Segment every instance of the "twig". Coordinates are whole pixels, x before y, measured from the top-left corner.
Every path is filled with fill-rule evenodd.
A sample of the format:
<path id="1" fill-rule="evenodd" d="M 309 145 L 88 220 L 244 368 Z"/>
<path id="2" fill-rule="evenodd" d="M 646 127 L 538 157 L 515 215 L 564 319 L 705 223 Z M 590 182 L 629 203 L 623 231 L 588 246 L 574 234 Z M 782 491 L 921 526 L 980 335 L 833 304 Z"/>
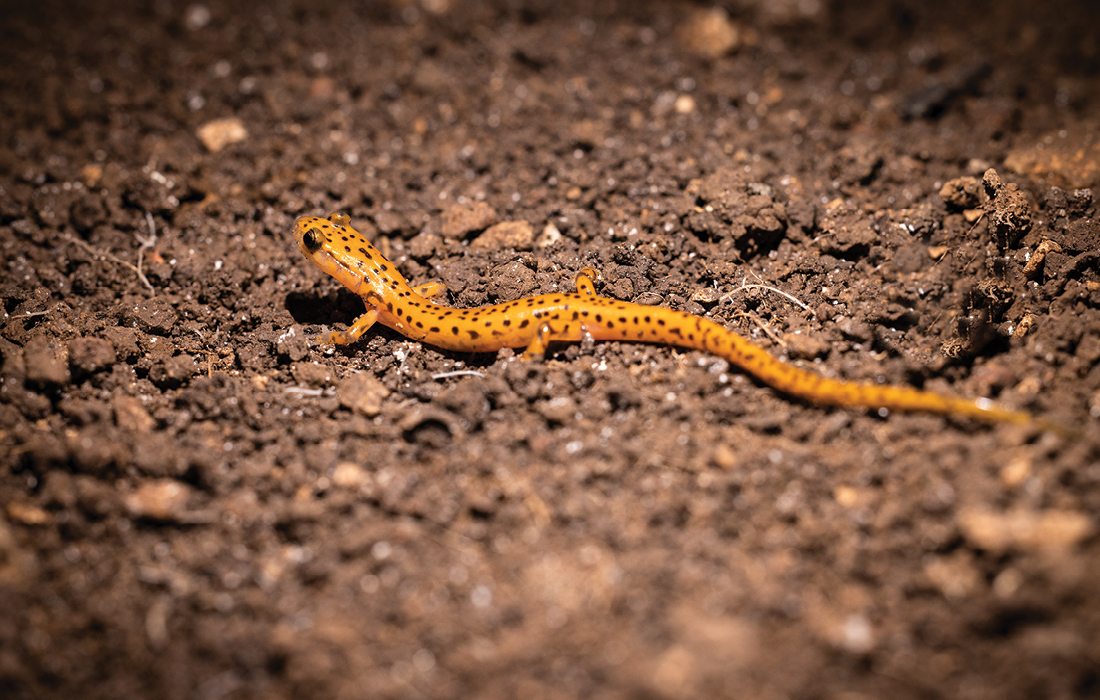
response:
<path id="1" fill-rule="evenodd" d="M 145 286 L 152 291 L 154 289 L 144 274 L 143 269 L 144 254 L 145 250 L 154 248 L 158 240 L 154 219 L 149 212 L 145 212 L 146 222 L 149 229 L 149 235 L 147 238 L 134 234 L 140 244 L 137 255 L 137 262 L 135 268 L 136 273 Z"/>
<path id="2" fill-rule="evenodd" d="M 110 253 L 97 248 L 77 237 L 67 233 L 62 233 L 63 237 L 70 242 L 75 244 L 96 258 L 102 260 L 110 261 L 128 268 L 134 272 L 142 283 L 151 291 L 154 289 L 137 265 L 121 259 Z"/>
<path id="3" fill-rule="evenodd" d="M 750 311 L 740 311 L 736 315 L 747 317 L 765 333 L 766 335 L 783 348 L 787 347 L 786 341 L 780 336 L 772 330 L 770 326 L 757 315 Z"/>
<path id="4" fill-rule="evenodd" d="M 772 292 L 783 297 L 803 310 L 807 312 L 812 316 L 816 317 L 816 313 L 808 307 L 805 303 L 788 293 L 773 286 L 762 284 L 748 284 L 746 280 L 743 280 L 741 285 L 737 288 L 720 297 L 718 301 L 728 301 L 735 294 L 742 291 L 750 289 L 760 289 Z M 760 278 L 752 272 L 754 277 Z"/>
<path id="5" fill-rule="evenodd" d="M 319 397 L 324 395 L 324 389 L 313 389 L 302 387 L 292 386 L 284 389 L 284 393 L 310 397 Z"/>
<path id="6" fill-rule="evenodd" d="M 481 372 L 474 370 L 455 370 L 453 371 L 437 373 L 430 376 L 433 380 L 437 380 L 454 377 L 463 376 L 473 376 L 483 378 L 485 375 Z"/>
<path id="7" fill-rule="evenodd" d="M 48 314 L 50 310 L 43 310 L 41 311 L 27 312 L 14 315 L 8 317 L 8 320 L 13 320 L 44 316 Z"/>

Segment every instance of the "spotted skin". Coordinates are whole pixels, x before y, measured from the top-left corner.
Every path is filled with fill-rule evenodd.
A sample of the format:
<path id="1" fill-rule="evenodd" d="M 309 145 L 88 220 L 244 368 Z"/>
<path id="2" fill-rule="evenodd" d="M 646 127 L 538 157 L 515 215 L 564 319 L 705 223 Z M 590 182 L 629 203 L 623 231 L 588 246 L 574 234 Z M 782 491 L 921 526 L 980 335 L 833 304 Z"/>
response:
<path id="1" fill-rule="evenodd" d="M 582 340 L 586 335 L 598 340 L 648 342 L 704 351 L 725 359 L 766 384 L 786 394 L 820 405 L 928 412 L 1058 429 L 1025 413 L 1002 408 L 985 399 L 972 400 L 898 386 L 861 383 L 832 379 L 777 359 L 760 346 L 709 319 L 662 307 L 634 304 L 596 295 L 594 283 L 596 272 L 586 267 L 576 276 L 576 293 L 545 294 L 478 308 L 457 309 L 432 301 L 447 290 L 437 282 L 412 287 L 389 260 L 349 223 L 347 215 L 335 213 L 327 217 L 300 217 L 293 228 L 299 249 L 311 261 L 364 300 L 367 309 L 347 330 L 330 332 L 323 340 L 336 344 L 352 343 L 377 322 L 410 338 L 453 351 L 488 352 L 507 347 L 525 347 L 527 359 L 542 355 L 550 343 Z"/>

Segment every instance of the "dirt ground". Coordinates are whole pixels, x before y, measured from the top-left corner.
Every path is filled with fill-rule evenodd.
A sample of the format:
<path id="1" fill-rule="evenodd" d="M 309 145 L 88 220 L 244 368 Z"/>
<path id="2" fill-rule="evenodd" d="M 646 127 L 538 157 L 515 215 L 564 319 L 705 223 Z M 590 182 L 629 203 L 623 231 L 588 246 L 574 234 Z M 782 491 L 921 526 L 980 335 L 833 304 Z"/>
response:
<path id="1" fill-rule="evenodd" d="M 847 3 L 735 0 L 724 7 L 676 2 L 542 3 L 405 0 L 361 4 L 201 2 L 197 4 L 4 2 L 0 48 L 0 298 L 0 695 L 6 697 L 325 698 L 1094 697 L 1100 693 L 1100 270 L 1100 15 L 1094 3 Z M 541 361 L 437 351 L 382 328 L 335 352 L 310 338 L 355 319 L 363 304 L 300 256 L 289 233 L 295 216 L 345 210 L 414 281 L 444 280 L 454 305 L 469 306 L 569 288 L 582 264 L 600 269 L 602 294 L 706 314 L 794 361 L 832 375 L 989 397 L 1081 429 L 1081 438 L 957 419 L 819 408 L 781 396 L 706 354 L 619 343 L 565 345 Z"/>

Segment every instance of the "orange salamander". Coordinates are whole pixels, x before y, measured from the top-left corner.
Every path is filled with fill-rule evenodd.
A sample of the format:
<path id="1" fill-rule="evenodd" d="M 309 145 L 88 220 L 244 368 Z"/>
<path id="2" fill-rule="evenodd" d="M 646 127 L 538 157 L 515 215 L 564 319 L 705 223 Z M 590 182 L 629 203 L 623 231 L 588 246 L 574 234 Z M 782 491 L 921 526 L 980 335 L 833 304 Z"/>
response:
<path id="1" fill-rule="evenodd" d="M 663 307 L 635 304 L 597 295 L 594 285 L 595 271 L 586 267 L 576 275 L 576 292 L 544 294 L 477 308 L 454 308 L 432 301 L 447 290 L 439 281 L 412 287 L 384 255 L 350 224 L 348 215 L 335 213 L 326 218 L 306 216 L 298 219 L 293 230 L 300 250 L 313 263 L 363 299 L 367 310 L 345 331 L 333 331 L 322 339 L 335 344 L 352 343 L 377 322 L 413 339 L 454 351 L 487 352 L 509 347 L 526 347 L 525 358 L 542 356 L 550 342 L 580 341 L 587 335 L 597 340 L 645 342 L 698 350 L 721 357 L 780 392 L 820 405 L 926 412 L 1058 429 L 1025 413 L 1000 407 L 987 399 L 966 399 L 906 387 L 837 380 L 774 358 L 765 349 L 710 319 Z"/>

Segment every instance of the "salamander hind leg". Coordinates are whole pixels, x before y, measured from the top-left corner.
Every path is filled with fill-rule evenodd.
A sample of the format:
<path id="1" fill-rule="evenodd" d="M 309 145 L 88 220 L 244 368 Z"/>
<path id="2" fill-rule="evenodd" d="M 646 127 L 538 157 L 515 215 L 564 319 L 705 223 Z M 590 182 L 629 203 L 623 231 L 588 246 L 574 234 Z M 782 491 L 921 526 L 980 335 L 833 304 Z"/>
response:
<path id="1" fill-rule="evenodd" d="M 329 333 L 320 337 L 320 341 L 337 345 L 343 345 L 353 343 L 359 339 L 377 320 L 379 315 L 376 309 L 371 308 L 357 318 L 348 329 L 342 331 L 338 330 Z"/>
<path id="2" fill-rule="evenodd" d="M 418 285 L 413 287 L 414 292 L 428 299 L 434 299 L 443 295 L 448 291 L 446 285 L 439 281 L 434 281 Z"/>
<path id="3" fill-rule="evenodd" d="M 544 322 L 539 325 L 535 334 L 532 338 L 527 346 L 525 351 L 522 356 L 524 360 L 531 360 L 538 359 L 544 356 L 548 346 L 554 339 L 554 331 L 548 322 Z"/>
<path id="4" fill-rule="evenodd" d="M 575 281 L 578 294 L 585 296 L 596 296 L 596 292 L 594 284 L 595 280 L 598 279 L 598 272 L 592 267 L 587 266 L 578 271 Z"/>

